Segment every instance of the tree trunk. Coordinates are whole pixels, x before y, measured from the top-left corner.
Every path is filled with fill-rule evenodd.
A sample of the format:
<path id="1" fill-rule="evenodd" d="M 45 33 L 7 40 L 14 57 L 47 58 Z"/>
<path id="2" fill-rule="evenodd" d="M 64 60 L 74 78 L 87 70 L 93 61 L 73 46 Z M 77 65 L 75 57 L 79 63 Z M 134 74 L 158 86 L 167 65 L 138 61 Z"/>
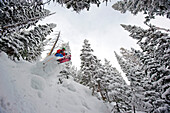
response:
<path id="1" fill-rule="evenodd" d="M 91 87 L 93 88 L 92 91 L 92 95 L 94 95 L 95 87 L 96 86 Z"/>
<path id="2" fill-rule="evenodd" d="M 133 113 L 136 113 L 135 108 L 135 106 L 133 106 Z"/>
<path id="3" fill-rule="evenodd" d="M 117 101 L 116 104 L 117 112 L 120 112 L 119 107 Z"/>
<path id="4" fill-rule="evenodd" d="M 107 89 L 105 89 L 106 95 L 108 102 L 111 102 L 108 94 Z"/>
<path id="5" fill-rule="evenodd" d="M 100 81 L 98 81 L 98 88 L 103 100 L 105 100 L 106 99 L 102 93 L 101 90 Z"/>

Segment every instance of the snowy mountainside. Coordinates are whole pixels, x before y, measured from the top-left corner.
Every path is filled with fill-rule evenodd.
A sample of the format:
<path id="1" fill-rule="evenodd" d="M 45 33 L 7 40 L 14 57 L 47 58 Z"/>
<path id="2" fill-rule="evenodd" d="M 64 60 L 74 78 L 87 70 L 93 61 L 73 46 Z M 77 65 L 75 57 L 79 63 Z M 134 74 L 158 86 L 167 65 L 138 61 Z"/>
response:
<path id="1" fill-rule="evenodd" d="M 4 53 L 0 53 L 0 113 L 110 113 L 106 105 L 101 101 L 91 95 L 91 91 L 87 88 L 75 82 L 71 79 L 64 80 L 62 84 L 58 84 L 59 80 L 59 71 L 63 68 L 63 64 L 59 64 L 53 59 L 44 65 L 42 64 L 51 58 L 49 58 L 44 61 L 35 63 L 31 63 L 23 61 L 18 62 L 14 62 L 8 59 L 7 55 Z"/>

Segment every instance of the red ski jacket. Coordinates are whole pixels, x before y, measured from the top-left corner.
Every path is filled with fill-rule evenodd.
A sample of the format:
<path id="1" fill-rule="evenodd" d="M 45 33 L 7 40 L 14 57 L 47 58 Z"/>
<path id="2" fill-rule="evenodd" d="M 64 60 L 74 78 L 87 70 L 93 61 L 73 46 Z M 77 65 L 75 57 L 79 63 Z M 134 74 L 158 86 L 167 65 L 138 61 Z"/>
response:
<path id="1" fill-rule="evenodd" d="M 65 52 L 63 50 L 59 49 L 59 51 L 58 49 L 56 53 L 63 54 L 61 55 L 65 56 Z"/>

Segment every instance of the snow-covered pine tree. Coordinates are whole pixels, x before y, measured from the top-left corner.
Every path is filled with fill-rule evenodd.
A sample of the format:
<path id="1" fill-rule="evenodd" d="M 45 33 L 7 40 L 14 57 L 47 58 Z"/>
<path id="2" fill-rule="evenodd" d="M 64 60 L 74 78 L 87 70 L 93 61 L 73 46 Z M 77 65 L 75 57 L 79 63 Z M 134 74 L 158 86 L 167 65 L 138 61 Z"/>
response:
<path id="1" fill-rule="evenodd" d="M 80 68 L 77 72 L 77 74 L 75 78 L 74 79 L 76 82 L 81 83 L 82 83 L 82 74 Z"/>
<path id="2" fill-rule="evenodd" d="M 126 49 L 122 47 L 121 49 L 120 47 L 120 53 L 121 53 L 123 58 L 127 61 L 130 62 L 128 63 L 133 65 L 133 67 L 136 66 L 140 67 L 142 64 L 141 59 L 140 61 L 140 57 L 142 54 L 143 53 L 138 50 L 133 49 L 135 48 L 131 48 L 131 51 Z"/>
<path id="3" fill-rule="evenodd" d="M 70 60 L 69 62 L 65 62 L 64 68 L 63 69 L 60 73 L 62 77 L 60 78 L 62 81 L 63 78 L 67 79 L 70 78 L 71 75 L 72 77 L 71 73 L 72 75 L 71 71 L 72 67 L 72 63 Z M 69 42 L 67 43 L 63 43 L 61 44 L 61 48 L 65 48 L 66 49 L 65 52 L 67 55 L 71 55 L 71 51 L 70 47 Z"/>
<path id="4" fill-rule="evenodd" d="M 120 73 L 116 68 L 112 68 L 112 72 L 111 75 L 113 75 L 109 77 L 112 77 L 108 80 L 110 81 L 109 85 L 108 94 L 111 102 L 116 102 L 116 105 L 113 106 L 113 111 L 116 113 L 120 112 L 122 113 L 131 111 L 131 105 L 130 103 L 132 98 L 131 97 L 131 93 L 130 88 L 126 83 Z"/>
<path id="5" fill-rule="evenodd" d="M 126 65 L 128 65 L 130 72 L 131 73 L 130 76 L 127 76 L 129 80 L 130 82 L 131 80 L 131 86 L 133 83 L 133 86 L 141 86 L 142 84 L 143 79 L 146 77 L 143 73 L 144 73 L 144 72 L 141 67 L 142 67 L 142 63 L 140 59 L 140 57 L 144 56 L 143 55 L 141 51 L 140 53 L 139 49 L 138 51 L 132 48 L 132 50 L 131 51 L 124 48 L 120 48 L 120 52 L 122 55 L 122 57 L 126 63 Z"/>
<path id="6" fill-rule="evenodd" d="M 96 76 L 95 78 L 98 84 L 100 81 L 100 93 L 102 93 L 101 95 L 104 101 L 111 102 L 108 94 L 109 90 L 109 86 L 111 82 L 109 82 L 113 79 L 112 76 L 113 78 L 112 73 L 112 65 L 109 63 L 111 62 L 106 59 L 104 59 L 105 63 L 104 61 L 104 65 L 103 65 L 99 62 L 97 66 L 99 71 L 98 72 L 96 75 Z"/>
<path id="7" fill-rule="evenodd" d="M 96 72 L 96 64 L 95 66 L 97 57 L 92 54 L 93 50 L 93 48 L 92 50 L 88 40 L 86 38 L 84 41 L 83 49 L 81 51 L 83 52 L 80 54 L 81 64 L 80 68 L 81 74 L 81 81 L 80 83 L 87 86 L 91 86 L 91 82 L 93 77 Z"/>
<path id="8" fill-rule="evenodd" d="M 131 80 L 130 76 L 129 78 L 130 74 L 130 65 L 128 65 L 126 61 L 119 55 L 115 52 L 114 52 L 118 62 L 120 66 L 122 71 L 126 74 L 126 78 L 127 77 L 130 82 Z"/>
<path id="9" fill-rule="evenodd" d="M 145 100 L 141 100 L 144 98 L 145 89 L 144 91 L 144 83 L 147 79 L 144 73 L 144 70 L 142 69 L 142 65 L 140 61 L 140 57 L 137 55 L 142 55 L 142 53 L 138 51 L 139 52 L 131 51 L 121 48 L 121 52 L 123 55 L 123 57 L 120 56 L 115 52 L 116 57 L 119 63 L 122 70 L 126 75 L 126 76 L 130 82 L 131 95 L 132 101 L 131 99 L 131 103 L 134 113 L 136 110 L 143 111 L 148 110 L 150 106 L 143 101 Z"/>
<path id="10" fill-rule="evenodd" d="M 0 52 L 3 51 L 13 60 L 19 60 L 19 59 L 21 55 L 19 54 L 19 50 L 24 50 L 24 41 L 28 41 L 26 40 L 22 41 L 19 39 L 24 39 L 24 38 L 23 36 L 16 33 L 11 33 L 13 34 L 8 34 L 4 37 L 0 38 Z"/>
<path id="11" fill-rule="evenodd" d="M 106 74 L 105 73 L 104 67 L 103 66 L 101 62 L 100 62 L 101 60 L 96 59 L 95 66 L 96 66 L 94 75 L 91 81 L 93 83 L 91 84 L 92 90 L 92 95 L 95 95 L 97 98 L 101 100 L 108 101 L 108 99 L 106 93 L 107 92 L 106 89 L 106 83 L 105 78 L 104 80 Z"/>
<path id="12" fill-rule="evenodd" d="M 71 72 L 71 67 L 70 63 L 66 62 L 62 71 L 60 71 L 60 73 L 62 77 L 60 78 L 62 81 L 63 77 L 65 79 L 69 79 L 71 75 L 70 70 Z"/>
<path id="13" fill-rule="evenodd" d="M 77 67 L 73 66 L 71 66 L 71 70 L 70 71 L 71 75 L 73 78 L 73 80 L 79 83 L 78 74 L 78 72 Z"/>
<path id="14" fill-rule="evenodd" d="M 145 12 L 143 13 L 148 15 L 144 18 L 146 18 L 146 22 L 150 21 L 150 19 L 154 19 L 156 15 L 163 16 L 165 16 L 170 19 L 170 1 L 168 0 L 126 0 L 122 1 L 119 1 L 112 6 L 113 8 L 114 9 L 120 11 L 121 13 L 125 13 L 126 11 L 130 11 L 131 13 L 135 15 L 140 12 Z"/>
<path id="15" fill-rule="evenodd" d="M 43 51 L 45 44 L 44 46 L 45 39 L 46 41 L 46 36 L 50 34 L 52 31 L 53 33 L 53 28 L 57 27 L 55 26 L 57 25 L 52 23 L 50 24 L 42 25 L 38 25 L 38 26 L 33 29 L 35 30 L 31 30 L 28 32 L 24 32 L 20 33 L 23 34 L 28 40 L 29 38 L 29 43 L 25 43 L 25 47 L 27 47 L 26 50 L 28 50 L 27 53 L 22 54 L 22 50 L 21 52 L 21 55 L 23 59 L 30 61 L 32 61 L 37 60 L 40 56 L 42 51 Z M 27 54 L 26 56 L 24 55 Z"/>
<path id="16" fill-rule="evenodd" d="M 123 28 L 131 33 L 130 36 L 135 39 L 138 40 L 138 43 L 141 48 L 144 55 L 141 59 L 143 63 L 143 67 L 145 71 L 145 73 L 149 80 L 147 85 L 147 82 L 146 85 L 150 87 L 147 87 L 147 92 L 145 93 L 146 101 L 148 101 L 153 107 L 150 112 L 155 112 L 159 113 L 166 112 L 170 112 L 170 97 L 169 99 L 170 91 L 170 82 L 167 81 L 170 81 L 170 68 L 169 70 L 170 64 L 170 58 L 169 54 L 170 46 L 170 38 L 167 33 L 162 33 L 153 28 L 151 28 L 147 30 L 145 30 L 139 27 L 127 25 L 122 25 Z"/>
<path id="17" fill-rule="evenodd" d="M 43 51 L 43 40 L 44 42 L 46 38 L 45 37 L 51 33 L 53 28 L 57 25 L 54 24 L 49 24 L 45 25 L 39 25 L 39 26 L 34 28 L 34 30 L 27 31 L 23 31 L 20 33 L 16 33 L 16 32 L 8 34 L 0 39 L 0 51 L 3 51 L 9 55 L 11 59 L 15 60 L 16 57 L 18 60 L 22 57 L 25 60 L 31 61 L 35 60 L 40 56 L 42 51 Z"/>
<path id="18" fill-rule="evenodd" d="M 19 30 L 24 28 L 28 28 L 32 25 L 35 25 L 40 19 L 45 18 L 45 17 L 50 15 L 50 11 L 43 8 L 43 4 L 40 0 L 32 2 L 30 1 L 6 0 L 1 0 L 0 3 L 0 36 L 2 36 L 8 33 L 14 32 L 15 31 L 19 31 Z"/>
<path id="19" fill-rule="evenodd" d="M 89 9 L 91 4 L 96 4 L 99 8 L 100 2 L 101 4 L 100 0 L 70 0 L 72 1 L 64 0 L 55 0 L 55 1 L 63 6 L 63 5 L 67 6 L 65 7 L 69 9 L 72 8 L 74 11 L 79 12 L 84 9 L 90 10 Z M 101 2 L 106 2 L 107 4 L 108 0 L 104 0 Z"/>
<path id="20" fill-rule="evenodd" d="M 66 43 L 62 43 L 61 45 L 61 48 L 65 48 L 65 50 L 66 48 L 65 53 L 67 53 L 67 55 L 71 55 L 71 49 L 69 43 L 70 42 Z"/>
<path id="21" fill-rule="evenodd" d="M 122 113 L 126 111 L 127 112 L 131 110 L 131 103 L 130 105 L 131 101 L 130 102 L 131 98 L 131 92 L 129 87 L 126 83 L 118 70 L 110 65 L 109 62 L 110 61 L 105 60 L 104 68 L 105 68 L 106 75 L 105 79 L 106 83 L 109 100 L 109 102 L 116 102 L 116 104 L 117 105 L 113 106 L 113 112 L 115 113 L 120 112 Z"/>
<path id="22" fill-rule="evenodd" d="M 143 64 L 141 60 L 141 57 L 143 57 L 143 53 L 138 50 L 136 50 L 132 48 L 131 47 L 131 51 L 123 48 L 121 48 L 120 51 L 122 55 L 124 60 L 126 61 L 127 65 L 129 65 L 130 69 L 130 73 L 132 74 L 128 74 L 131 76 L 127 76 L 130 82 L 131 82 L 130 84 L 133 91 L 133 102 L 137 110 L 144 111 L 148 111 L 146 110 L 150 109 L 150 106 L 143 101 L 142 98 L 144 98 L 145 89 L 143 88 L 145 87 L 144 83 L 148 81 L 148 77 L 146 76 L 145 71 L 143 68 Z"/>

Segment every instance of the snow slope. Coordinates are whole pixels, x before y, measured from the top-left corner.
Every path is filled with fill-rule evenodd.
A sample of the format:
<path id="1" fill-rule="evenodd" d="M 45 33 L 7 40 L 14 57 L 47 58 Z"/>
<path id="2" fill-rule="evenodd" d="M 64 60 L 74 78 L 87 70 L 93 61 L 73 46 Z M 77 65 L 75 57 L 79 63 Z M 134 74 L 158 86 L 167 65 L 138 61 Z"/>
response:
<path id="1" fill-rule="evenodd" d="M 58 84 L 59 80 L 59 71 L 63 68 L 63 64 L 57 64 L 54 58 L 45 65 L 43 65 L 43 62 L 46 62 L 49 58 L 42 62 L 38 62 L 34 64 L 23 61 L 18 62 L 14 62 L 8 59 L 7 55 L 4 53 L 0 53 L 0 113 L 110 113 L 106 105 L 101 101 L 100 101 L 95 97 L 91 96 L 91 91 L 87 88 L 77 83 L 70 79 L 63 81 L 63 84 Z"/>

